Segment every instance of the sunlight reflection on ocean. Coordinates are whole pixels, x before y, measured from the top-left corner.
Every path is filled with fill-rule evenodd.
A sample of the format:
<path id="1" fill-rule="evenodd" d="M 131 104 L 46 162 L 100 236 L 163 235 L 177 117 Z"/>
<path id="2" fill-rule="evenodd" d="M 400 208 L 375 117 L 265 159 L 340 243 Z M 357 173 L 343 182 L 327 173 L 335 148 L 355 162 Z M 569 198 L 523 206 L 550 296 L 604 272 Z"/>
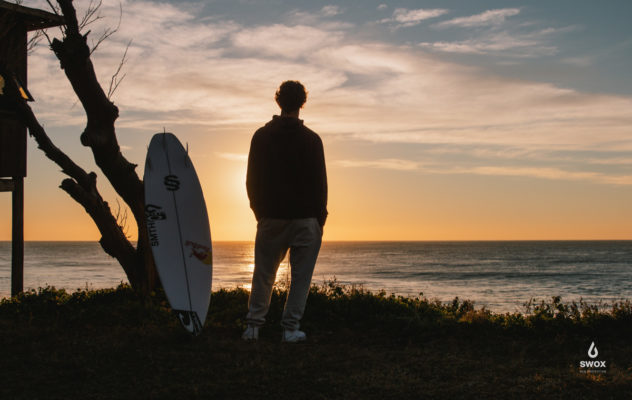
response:
<path id="1" fill-rule="evenodd" d="M 547 300 L 558 294 L 567 302 L 581 298 L 593 303 L 632 298 L 632 241 L 604 241 L 597 242 L 327 242 L 323 245 L 314 274 L 313 283 L 322 284 L 335 277 L 340 283 L 361 286 L 367 289 L 416 297 L 421 293 L 428 297 L 448 301 L 456 297 L 474 300 L 479 307 L 483 305 L 494 311 L 523 311 L 522 304 L 533 297 Z M 25 289 L 49 285 L 67 289 L 112 287 L 127 281 L 123 269 L 94 242 L 27 242 L 25 246 Z M 249 290 L 254 264 L 252 242 L 215 242 L 214 247 L 213 291 L 220 288 L 243 287 Z M 0 298 L 10 294 L 10 242 L 0 242 Z M 278 269 L 277 282 L 289 281 L 289 272 L 286 258 Z"/>

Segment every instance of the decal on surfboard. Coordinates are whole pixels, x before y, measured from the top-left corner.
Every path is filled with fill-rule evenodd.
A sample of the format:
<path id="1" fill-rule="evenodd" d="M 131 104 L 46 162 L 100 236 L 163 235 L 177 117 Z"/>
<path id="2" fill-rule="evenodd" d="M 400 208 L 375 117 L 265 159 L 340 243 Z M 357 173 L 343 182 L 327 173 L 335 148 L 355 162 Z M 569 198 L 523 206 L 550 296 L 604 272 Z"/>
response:
<path id="1" fill-rule="evenodd" d="M 179 190 L 180 186 L 180 182 L 178 177 L 175 175 L 168 175 L 164 177 L 164 184 L 167 190 L 170 191 L 175 191 Z"/>
<path id="2" fill-rule="evenodd" d="M 149 240 L 151 246 L 159 246 L 160 244 L 159 236 L 156 227 L 156 221 L 167 220 L 166 212 L 162 211 L 162 207 L 156 205 L 150 204 L 145 205 L 145 213 L 147 221 L 147 225 Z"/>
<path id="3" fill-rule="evenodd" d="M 153 220 L 165 220 L 166 216 L 165 212 L 162 211 L 162 207 L 155 205 L 151 204 L 147 204 L 145 208 L 146 216 L 148 219 Z"/>
<path id="4" fill-rule="evenodd" d="M 204 245 L 187 240 L 185 245 L 190 247 L 191 251 L 189 258 L 194 256 L 205 264 L 208 265 L 212 265 L 212 252 L 210 248 Z"/>

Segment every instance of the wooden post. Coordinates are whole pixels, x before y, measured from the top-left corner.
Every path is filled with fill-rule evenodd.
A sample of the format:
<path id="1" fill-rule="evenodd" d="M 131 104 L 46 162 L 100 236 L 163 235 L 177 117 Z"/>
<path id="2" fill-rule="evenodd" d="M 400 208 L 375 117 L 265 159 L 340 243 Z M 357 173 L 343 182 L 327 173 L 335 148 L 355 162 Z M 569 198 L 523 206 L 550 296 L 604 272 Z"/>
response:
<path id="1" fill-rule="evenodd" d="M 11 295 L 16 296 L 23 291 L 24 243 L 24 231 L 23 227 L 24 213 L 24 179 L 21 177 L 14 177 L 14 187 L 12 193 L 12 261 L 11 288 Z"/>
<path id="2" fill-rule="evenodd" d="M 6 99 L 2 90 L 8 80 L 17 79 L 27 91 L 27 32 L 49 27 L 58 26 L 64 23 L 63 17 L 42 10 L 26 7 L 4 0 L 0 0 L 0 69 L 3 80 L 0 89 L 0 177 L 12 177 L 12 180 L 0 179 L 0 191 L 12 191 L 12 262 L 11 295 L 15 296 L 23 291 L 24 241 L 24 178 L 26 174 L 26 127 L 19 122 L 15 114 L 15 108 L 11 99 Z"/>

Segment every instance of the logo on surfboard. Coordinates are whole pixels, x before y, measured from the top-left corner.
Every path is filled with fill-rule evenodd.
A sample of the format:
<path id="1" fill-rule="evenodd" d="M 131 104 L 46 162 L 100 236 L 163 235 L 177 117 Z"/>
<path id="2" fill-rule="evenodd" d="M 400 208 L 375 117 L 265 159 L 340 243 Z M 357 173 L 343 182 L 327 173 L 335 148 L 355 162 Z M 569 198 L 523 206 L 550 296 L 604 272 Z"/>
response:
<path id="1" fill-rule="evenodd" d="M 166 219 L 166 215 L 164 211 L 162 211 L 162 207 L 155 205 L 151 204 L 147 204 L 145 207 L 145 211 L 147 219 L 155 221 L 158 220 L 164 220 Z"/>
<path id="2" fill-rule="evenodd" d="M 175 191 L 179 190 L 180 186 L 180 182 L 178 177 L 175 175 L 168 175 L 164 177 L 164 184 L 167 190 L 170 191 Z"/>
<path id="3" fill-rule="evenodd" d="M 212 252 L 210 248 L 204 245 L 187 240 L 185 245 L 190 247 L 191 252 L 188 257 L 192 257 L 194 256 L 205 264 L 208 265 L 212 265 Z"/>
<path id="4" fill-rule="evenodd" d="M 156 221 L 165 220 L 167 219 L 166 212 L 162 211 L 162 207 L 156 205 L 150 204 L 145 205 L 145 212 L 147 221 L 147 225 L 149 240 L 151 246 L 159 246 L 160 242 L 156 228 Z"/>

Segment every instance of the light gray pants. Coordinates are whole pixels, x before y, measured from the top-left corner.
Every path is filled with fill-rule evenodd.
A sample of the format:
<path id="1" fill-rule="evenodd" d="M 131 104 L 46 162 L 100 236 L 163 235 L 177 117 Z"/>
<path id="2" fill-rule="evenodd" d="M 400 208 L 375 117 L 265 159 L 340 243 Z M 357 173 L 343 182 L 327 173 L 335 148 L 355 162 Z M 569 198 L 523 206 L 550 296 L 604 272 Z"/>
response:
<path id="1" fill-rule="evenodd" d="M 255 264 L 249 301 L 249 311 L 246 317 L 247 324 L 258 326 L 263 325 L 270 305 L 272 289 L 275 281 L 278 268 L 289 248 L 290 255 L 291 282 L 282 317 L 281 325 L 286 329 L 293 330 L 298 329 L 303 315 L 311 283 L 312 276 L 322 240 L 322 230 L 316 218 L 296 219 L 287 220 L 264 218 L 258 222 L 255 246 Z"/>

